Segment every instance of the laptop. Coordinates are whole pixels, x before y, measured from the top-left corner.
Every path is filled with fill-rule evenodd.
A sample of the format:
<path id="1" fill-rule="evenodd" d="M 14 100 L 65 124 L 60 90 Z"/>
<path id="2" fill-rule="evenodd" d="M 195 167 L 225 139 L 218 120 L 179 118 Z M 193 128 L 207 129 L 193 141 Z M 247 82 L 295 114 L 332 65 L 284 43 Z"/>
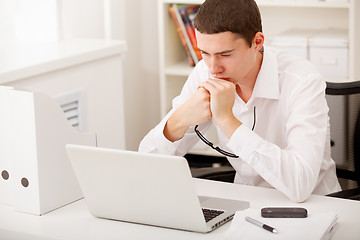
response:
<path id="1" fill-rule="evenodd" d="M 235 212 L 249 207 L 249 202 L 203 196 L 198 196 L 194 184 L 187 161 L 182 157 L 103 148 L 68 144 L 66 149 L 84 196 L 86 203 L 91 214 L 100 218 L 178 229 L 199 232 L 209 232 L 233 218 Z"/>

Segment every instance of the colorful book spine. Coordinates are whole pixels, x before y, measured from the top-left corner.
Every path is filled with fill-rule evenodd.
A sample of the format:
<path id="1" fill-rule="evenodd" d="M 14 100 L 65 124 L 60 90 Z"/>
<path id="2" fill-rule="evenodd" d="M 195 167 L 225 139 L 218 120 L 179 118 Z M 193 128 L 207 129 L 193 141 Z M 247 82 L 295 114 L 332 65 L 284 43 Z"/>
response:
<path id="1" fill-rule="evenodd" d="M 176 4 L 172 4 L 172 5 L 169 9 L 170 14 L 175 24 L 177 33 L 178 33 L 179 37 L 184 49 L 187 56 L 188 61 L 191 66 L 195 66 L 197 64 L 198 60 L 195 52 L 193 48 L 190 40 L 188 35 L 183 21 Z"/>
<path id="2" fill-rule="evenodd" d="M 197 59 L 199 62 L 202 58 L 201 52 L 200 51 L 197 47 L 196 37 L 194 28 L 192 24 L 188 15 L 188 7 L 184 7 L 186 8 L 181 8 L 179 11 L 183 21 L 188 35 L 193 48 L 196 54 Z"/>
<path id="3" fill-rule="evenodd" d="M 199 5 L 192 5 L 190 6 L 189 6 L 185 9 L 187 9 L 187 13 L 188 17 L 190 20 L 192 26 L 194 26 L 194 20 L 196 15 L 199 8 Z"/>

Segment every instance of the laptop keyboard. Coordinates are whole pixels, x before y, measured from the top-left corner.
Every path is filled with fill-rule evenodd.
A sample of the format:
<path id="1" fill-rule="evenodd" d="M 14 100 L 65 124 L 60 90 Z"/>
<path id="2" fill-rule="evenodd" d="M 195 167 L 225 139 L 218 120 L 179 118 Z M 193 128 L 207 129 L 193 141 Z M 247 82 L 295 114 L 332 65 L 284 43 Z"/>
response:
<path id="1" fill-rule="evenodd" d="M 206 222 L 207 222 L 218 216 L 223 213 L 225 212 L 220 210 L 209 209 L 203 208 L 203 212 Z"/>

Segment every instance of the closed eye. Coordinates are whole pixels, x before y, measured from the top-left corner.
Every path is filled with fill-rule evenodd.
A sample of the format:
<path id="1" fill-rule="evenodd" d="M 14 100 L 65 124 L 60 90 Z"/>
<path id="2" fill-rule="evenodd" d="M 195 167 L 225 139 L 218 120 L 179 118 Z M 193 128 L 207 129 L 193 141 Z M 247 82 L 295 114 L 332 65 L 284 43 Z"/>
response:
<path id="1" fill-rule="evenodd" d="M 223 57 L 230 57 L 232 52 L 235 50 L 233 49 L 229 50 L 227 50 L 215 53 L 214 55 L 217 55 Z M 206 56 L 210 55 L 210 54 L 198 48 L 200 50 L 201 54 Z"/>

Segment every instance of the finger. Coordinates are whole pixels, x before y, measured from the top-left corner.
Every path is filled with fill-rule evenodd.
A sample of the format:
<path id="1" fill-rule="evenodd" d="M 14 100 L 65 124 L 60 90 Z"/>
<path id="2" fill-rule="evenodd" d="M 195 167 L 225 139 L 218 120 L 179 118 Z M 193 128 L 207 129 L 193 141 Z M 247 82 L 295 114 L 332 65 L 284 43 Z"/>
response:
<path id="1" fill-rule="evenodd" d="M 235 91 L 236 89 L 236 85 L 233 83 L 226 80 L 222 80 L 218 81 L 219 80 L 212 80 L 214 81 L 210 81 L 212 85 L 216 87 L 218 89 L 222 91 Z"/>
<path id="2" fill-rule="evenodd" d="M 216 80 L 210 79 L 205 82 L 204 81 L 203 87 L 207 89 L 212 95 L 215 94 L 226 91 L 232 91 L 235 89 L 235 85 L 231 83 L 229 83 L 225 81 L 224 80 L 220 82 Z"/>
<path id="3" fill-rule="evenodd" d="M 203 82 L 202 84 L 202 88 L 203 88 L 210 92 L 211 93 L 216 90 L 217 87 L 220 87 L 218 86 L 212 81 L 206 80 L 208 81 Z"/>
<path id="4" fill-rule="evenodd" d="M 210 93 L 205 87 L 201 86 L 202 87 L 198 87 L 197 92 L 201 93 L 199 94 L 204 94 L 210 96 Z"/>
<path id="5" fill-rule="evenodd" d="M 206 82 L 201 82 L 198 86 L 198 90 L 201 89 L 206 90 L 204 91 L 208 91 L 208 89 L 206 87 Z"/>
<path id="6" fill-rule="evenodd" d="M 200 82 L 197 89 L 202 88 L 203 88 L 204 82 Z"/>
<path id="7" fill-rule="evenodd" d="M 207 80 L 210 84 L 211 83 L 215 86 L 219 86 L 217 87 L 224 86 L 228 87 L 230 86 L 234 86 L 234 83 L 231 82 L 223 79 L 209 79 Z"/>

